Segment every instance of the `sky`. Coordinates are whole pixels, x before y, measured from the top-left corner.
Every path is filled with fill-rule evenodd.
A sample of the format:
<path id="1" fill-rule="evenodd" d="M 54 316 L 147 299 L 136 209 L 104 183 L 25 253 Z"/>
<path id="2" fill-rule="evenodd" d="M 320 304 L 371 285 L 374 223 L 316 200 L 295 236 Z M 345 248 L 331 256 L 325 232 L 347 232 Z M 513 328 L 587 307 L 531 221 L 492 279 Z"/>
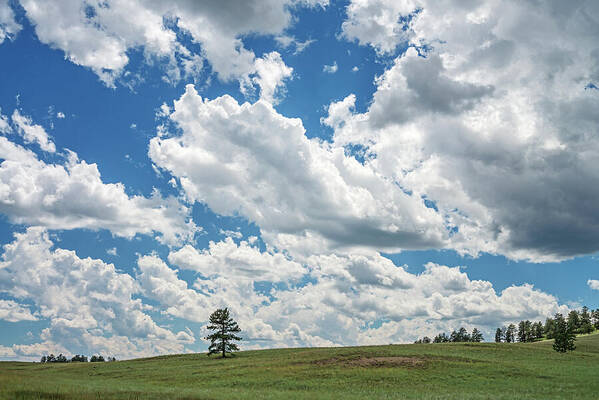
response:
<path id="1" fill-rule="evenodd" d="M 205 325 L 212 310 L 227 306 L 242 329 L 242 349 L 405 343 L 462 327 L 480 329 L 488 341 L 497 327 L 525 319 L 536 321 L 580 307 L 599 308 L 599 116 L 599 3 L 594 1 L 448 0 L 238 0 L 166 2 L 133 0 L 0 0 L 0 360 L 37 360 L 42 354 L 102 354 L 123 359 L 160 354 L 207 351 Z"/>

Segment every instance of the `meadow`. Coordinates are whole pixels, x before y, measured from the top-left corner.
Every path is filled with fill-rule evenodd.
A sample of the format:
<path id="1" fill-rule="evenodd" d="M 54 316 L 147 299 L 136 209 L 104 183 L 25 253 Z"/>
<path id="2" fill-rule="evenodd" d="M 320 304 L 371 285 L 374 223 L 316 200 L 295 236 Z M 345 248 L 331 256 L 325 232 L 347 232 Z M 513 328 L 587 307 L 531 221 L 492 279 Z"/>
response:
<path id="1" fill-rule="evenodd" d="M 360 347 L 282 349 L 238 352 L 234 357 L 225 359 L 209 358 L 204 354 L 173 355 L 123 361 L 100 363 L 45 364 L 20 362 L 0 362 L 0 399 L 502 399 L 597 399 L 599 393 L 599 333 L 577 337 L 575 352 L 561 354 L 552 350 L 552 341 L 529 343 L 461 343 L 395 345 Z"/>

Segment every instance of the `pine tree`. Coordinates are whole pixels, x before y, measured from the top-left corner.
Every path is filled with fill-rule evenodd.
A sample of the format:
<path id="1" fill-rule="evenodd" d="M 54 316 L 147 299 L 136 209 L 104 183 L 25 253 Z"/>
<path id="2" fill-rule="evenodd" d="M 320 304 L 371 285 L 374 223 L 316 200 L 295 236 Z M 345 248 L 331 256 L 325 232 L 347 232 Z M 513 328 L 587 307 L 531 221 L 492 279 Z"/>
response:
<path id="1" fill-rule="evenodd" d="M 514 324 L 510 324 L 507 329 L 505 335 L 505 341 L 508 343 L 514 342 L 515 338 L 515 334 L 516 328 Z"/>
<path id="2" fill-rule="evenodd" d="M 527 320 L 525 321 L 520 321 L 519 325 L 518 326 L 518 331 L 517 335 L 519 343 L 520 342 L 527 342 L 532 341 L 533 337 L 532 332 L 532 325 L 531 321 Z"/>
<path id="3" fill-rule="evenodd" d="M 575 335 L 573 332 L 572 325 L 567 322 L 560 313 L 555 315 L 555 328 L 554 335 L 555 339 L 554 342 L 553 347 L 555 351 L 564 353 L 575 349 L 574 340 L 575 342 Z"/>
<path id="4" fill-rule="evenodd" d="M 534 339 L 542 339 L 544 334 L 544 330 L 543 323 L 540 321 L 533 323 L 531 332 Z"/>
<path id="5" fill-rule="evenodd" d="M 449 337 L 445 334 L 447 333 L 441 333 L 434 337 L 433 343 L 446 343 L 450 341 Z"/>
<path id="6" fill-rule="evenodd" d="M 591 333 L 594 329 L 591 319 L 591 315 L 589 312 L 588 307 L 584 306 L 581 313 L 580 314 L 580 330 L 579 328 L 580 333 L 585 334 Z"/>
<path id="7" fill-rule="evenodd" d="M 84 355 L 76 355 L 71 358 L 71 362 L 87 362 L 88 360 L 86 356 Z"/>
<path id="8" fill-rule="evenodd" d="M 502 342 L 503 336 L 503 332 L 501 328 L 497 328 L 495 335 L 495 342 L 498 343 Z"/>
<path id="9" fill-rule="evenodd" d="M 224 359 L 227 353 L 231 353 L 239 350 L 238 346 L 231 341 L 243 340 L 234 334 L 241 331 L 238 325 L 230 316 L 228 308 L 223 309 L 218 309 L 210 315 L 208 329 L 215 332 L 207 336 L 205 339 L 211 341 L 209 348 L 208 356 L 215 354 L 221 354 Z"/>
<path id="10" fill-rule="evenodd" d="M 453 330 L 449 336 L 449 341 L 452 342 L 458 342 L 459 338 L 458 333 L 457 331 Z"/>
<path id="11" fill-rule="evenodd" d="M 544 332 L 548 340 L 549 339 L 553 339 L 554 337 L 555 325 L 555 321 L 551 318 L 547 318 L 546 321 L 544 328 Z"/>
<path id="12" fill-rule="evenodd" d="M 467 331 L 466 328 L 462 327 L 461 326 L 458 332 L 458 342 L 469 342 L 470 340 L 470 336 Z"/>
<path id="13" fill-rule="evenodd" d="M 470 336 L 470 341 L 473 342 L 482 342 L 484 339 L 482 334 L 477 328 L 473 328 L 472 332 Z"/>
<path id="14" fill-rule="evenodd" d="M 569 329 L 574 332 L 578 332 L 581 326 L 580 323 L 580 316 L 577 310 L 572 310 L 568 315 L 567 322 Z"/>
<path id="15" fill-rule="evenodd" d="M 525 321 L 520 321 L 520 322 L 518 325 L 518 329 L 517 336 L 518 342 L 525 342 L 526 340 L 526 336 Z"/>
<path id="16" fill-rule="evenodd" d="M 525 323 L 526 341 L 530 342 L 534 340 L 533 332 L 532 327 L 532 323 L 530 320 L 526 320 Z"/>
<path id="17" fill-rule="evenodd" d="M 592 313 L 592 318 L 593 324 L 596 329 L 599 329 L 599 309 L 595 309 Z"/>

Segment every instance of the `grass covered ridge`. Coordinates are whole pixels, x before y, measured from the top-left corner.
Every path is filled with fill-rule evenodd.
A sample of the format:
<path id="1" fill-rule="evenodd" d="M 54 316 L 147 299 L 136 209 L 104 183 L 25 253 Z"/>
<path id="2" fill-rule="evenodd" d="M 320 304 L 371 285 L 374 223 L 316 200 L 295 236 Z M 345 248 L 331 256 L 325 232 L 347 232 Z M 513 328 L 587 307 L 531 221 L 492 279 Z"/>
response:
<path id="1" fill-rule="evenodd" d="M 552 350 L 552 341 L 510 344 L 478 343 L 415 344 L 363 347 L 288 349 L 239 352 L 233 359 L 210 359 L 204 354 L 175 355 L 108 363 L 47 364 L 16 362 L 0 362 L 0 399 L 285 399 L 548 399 L 599 398 L 599 334 L 578 337 L 575 352 L 560 355 Z"/>

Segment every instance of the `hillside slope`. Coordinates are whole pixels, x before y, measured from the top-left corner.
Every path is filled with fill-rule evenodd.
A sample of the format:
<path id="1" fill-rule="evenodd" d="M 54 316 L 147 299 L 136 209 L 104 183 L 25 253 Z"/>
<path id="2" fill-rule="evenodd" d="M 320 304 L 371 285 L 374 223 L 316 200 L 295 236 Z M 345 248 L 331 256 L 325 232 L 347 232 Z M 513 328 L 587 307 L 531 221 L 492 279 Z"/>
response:
<path id="1" fill-rule="evenodd" d="M 240 352 L 232 359 L 210 359 L 204 354 L 178 355 L 105 363 L 40 364 L 11 362 L 0 362 L 0 399 L 315 399 L 538 399 L 570 399 L 599 398 L 599 334 L 577 338 L 577 350 L 568 354 L 558 354 L 551 349 L 551 341 L 519 344 L 417 344 L 364 347 L 288 349 Z"/>

